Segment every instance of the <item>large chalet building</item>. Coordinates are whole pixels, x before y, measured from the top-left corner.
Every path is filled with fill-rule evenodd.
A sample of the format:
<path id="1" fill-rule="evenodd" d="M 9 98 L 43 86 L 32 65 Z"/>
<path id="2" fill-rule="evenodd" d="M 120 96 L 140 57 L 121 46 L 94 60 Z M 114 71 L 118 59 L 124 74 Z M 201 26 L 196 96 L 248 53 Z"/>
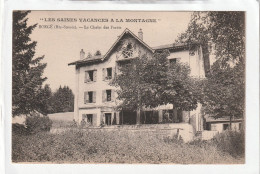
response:
<path id="1" fill-rule="evenodd" d="M 142 55 L 152 56 L 153 53 L 162 51 L 167 49 L 171 54 L 168 56 L 169 62 L 174 62 L 178 61 L 189 64 L 191 71 L 191 76 L 202 78 L 205 78 L 205 70 L 209 65 L 209 60 L 203 60 L 201 45 L 195 43 L 190 45 L 180 44 L 174 44 L 162 45 L 155 47 L 151 47 L 144 42 L 142 29 L 138 32 L 138 36 L 128 29 L 125 29 L 121 35 L 117 39 L 105 55 L 101 55 L 99 51 L 92 55 L 86 55 L 83 49 L 80 52 L 80 60 L 68 64 L 71 65 L 75 65 L 76 75 L 76 85 L 74 109 L 74 119 L 79 123 L 83 120 L 96 127 L 102 124 L 108 125 L 117 124 L 136 124 L 136 112 L 127 110 L 117 110 L 117 105 L 121 102 L 117 100 L 116 87 L 109 85 L 110 80 L 113 79 L 118 72 L 118 68 L 124 61 L 138 57 L 142 57 Z M 202 130 L 202 119 L 200 110 L 201 106 L 199 105 L 197 109 L 193 111 L 177 111 L 172 104 L 166 105 L 151 109 L 145 109 L 141 114 L 141 124 L 154 124 L 166 122 L 178 123 L 183 122 L 191 123 L 196 131 Z"/>

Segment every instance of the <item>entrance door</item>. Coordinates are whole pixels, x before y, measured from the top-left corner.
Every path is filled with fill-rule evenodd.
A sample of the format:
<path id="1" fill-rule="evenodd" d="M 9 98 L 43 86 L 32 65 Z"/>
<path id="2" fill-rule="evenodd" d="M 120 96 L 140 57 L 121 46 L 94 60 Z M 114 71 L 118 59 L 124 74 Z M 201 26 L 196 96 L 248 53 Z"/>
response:
<path id="1" fill-rule="evenodd" d="M 105 124 L 107 125 L 111 125 L 111 115 L 113 114 L 109 113 L 105 113 Z"/>

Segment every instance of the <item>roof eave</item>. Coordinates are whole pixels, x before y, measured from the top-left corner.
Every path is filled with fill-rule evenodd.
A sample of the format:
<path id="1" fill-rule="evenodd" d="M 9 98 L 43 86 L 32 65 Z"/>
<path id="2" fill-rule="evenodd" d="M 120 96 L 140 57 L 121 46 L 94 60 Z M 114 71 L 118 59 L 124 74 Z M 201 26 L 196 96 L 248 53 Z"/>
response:
<path id="1" fill-rule="evenodd" d="M 102 62 L 102 59 L 95 59 L 95 60 L 81 61 L 83 62 L 78 61 L 74 62 L 68 64 L 68 66 L 73 65 L 79 65 L 91 63 Z"/>

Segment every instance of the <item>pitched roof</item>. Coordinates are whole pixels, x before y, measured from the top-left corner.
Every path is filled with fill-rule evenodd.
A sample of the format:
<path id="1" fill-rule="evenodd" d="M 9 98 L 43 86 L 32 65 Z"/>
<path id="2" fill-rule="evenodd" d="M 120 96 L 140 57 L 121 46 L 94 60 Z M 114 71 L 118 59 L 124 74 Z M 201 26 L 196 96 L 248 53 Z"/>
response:
<path id="1" fill-rule="evenodd" d="M 193 43 L 189 45 L 190 44 L 184 43 L 171 43 L 173 44 L 160 45 L 152 48 L 155 50 L 171 49 L 183 48 L 187 47 L 187 49 L 190 45 L 191 46 L 198 44 L 199 43 Z"/>
<path id="2" fill-rule="evenodd" d="M 130 34 L 137 40 L 142 44 L 149 50 L 153 52 L 155 51 L 142 40 L 127 28 L 123 31 L 123 32 L 118 38 L 108 51 L 104 56 L 103 60 L 104 59 L 106 59 L 112 51 L 113 49 L 121 39 L 124 35 L 129 33 Z"/>
<path id="3" fill-rule="evenodd" d="M 87 58 L 80 60 L 69 63 L 68 65 L 72 65 L 88 63 L 99 62 L 101 62 L 107 59 L 112 52 L 113 49 L 118 43 L 125 34 L 129 34 L 131 35 L 143 45 L 149 50 L 152 52 L 153 52 L 155 51 L 142 40 L 127 28 L 123 31 L 123 32 L 117 39 L 107 52 L 104 56 L 92 56 L 91 58 Z"/>
<path id="4" fill-rule="evenodd" d="M 101 59 L 105 56 L 101 55 L 96 55 L 98 56 L 93 56 L 89 57 L 79 60 L 69 63 L 68 65 L 74 65 L 79 64 L 90 63 L 99 62 L 103 60 Z"/>
<path id="5" fill-rule="evenodd" d="M 152 52 L 158 51 L 166 49 L 171 49 L 186 48 L 187 46 L 187 49 L 190 45 L 186 44 L 182 43 L 170 44 L 162 45 L 155 47 L 151 47 L 147 44 L 141 39 L 137 36 L 131 31 L 127 28 L 126 28 L 106 53 L 105 55 L 93 56 L 89 58 L 87 58 L 80 60 L 75 61 L 68 64 L 69 65 L 74 65 L 92 63 L 96 63 L 101 62 L 106 60 L 112 52 L 113 50 L 125 34 L 129 34 L 133 37 L 149 50 Z M 198 43 L 193 43 L 192 45 L 194 45 Z"/>

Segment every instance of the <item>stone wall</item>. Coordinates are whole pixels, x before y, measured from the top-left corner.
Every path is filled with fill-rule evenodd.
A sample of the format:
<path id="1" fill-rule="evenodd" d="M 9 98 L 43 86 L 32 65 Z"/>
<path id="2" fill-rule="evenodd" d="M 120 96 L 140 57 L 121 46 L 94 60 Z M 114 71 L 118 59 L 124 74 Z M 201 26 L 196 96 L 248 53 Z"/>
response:
<path id="1" fill-rule="evenodd" d="M 128 131 L 131 133 L 156 137 L 161 137 L 159 138 L 167 137 L 172 138 L 175 136 L 182 139 L 184 142 L 188 142 L 193 140 L 194 138 L 194 134 L 193 129 L 191 125 L 187 123 L 175 123 L 171 124 L 153 124 L 133 125 L 115 125 L 96 128 L 98 127 L 92 127 L 84 128 L 81 130 L 102 131 L 119 131 L 117 132 L 124 131 Z M 51 133 L 59 133 L 67 130 L 63 128 L 54 128 L 56 129 L 51 129 Z M 77 129 L 79 128 L 75 128 L 73 129 Z"/>

